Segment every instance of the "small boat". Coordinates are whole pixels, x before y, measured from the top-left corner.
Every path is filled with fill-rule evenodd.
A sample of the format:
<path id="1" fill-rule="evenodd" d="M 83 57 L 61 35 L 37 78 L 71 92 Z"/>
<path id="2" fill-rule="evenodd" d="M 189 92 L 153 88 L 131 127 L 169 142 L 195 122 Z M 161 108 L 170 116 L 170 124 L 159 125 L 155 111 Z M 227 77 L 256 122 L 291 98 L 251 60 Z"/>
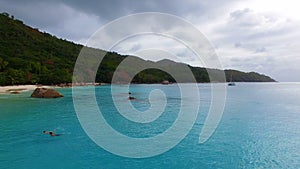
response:
<path id="1" fill-rule="evenodd" d="M 231 73 L 230 83 L 229 81 L 228 86 L 236 86 L 236 85 L 232 80 L 232 75 Z"/>
<path id="2" fill-rule="evenodd" d="M 229 81 L 228 86 L 234 86 L 237 85 L 233 82 L 230 82 Z"/>

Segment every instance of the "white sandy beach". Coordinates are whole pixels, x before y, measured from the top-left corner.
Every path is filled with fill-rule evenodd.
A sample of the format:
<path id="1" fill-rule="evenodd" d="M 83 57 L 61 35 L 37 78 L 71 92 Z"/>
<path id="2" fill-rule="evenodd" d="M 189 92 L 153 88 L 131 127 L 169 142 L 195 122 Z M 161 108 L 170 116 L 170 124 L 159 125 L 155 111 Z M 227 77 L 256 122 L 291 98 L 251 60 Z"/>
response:
<path id="1" fill-rule="evenodd" d="M 46 86 L 30 85 L 16 85 L 14 86 L 0 86 L 0 94 L 4 94 L 16 92 L 21 92 L 34 90 L 38 87 L 52 88 L 50 87 L 52 86 Z"/>

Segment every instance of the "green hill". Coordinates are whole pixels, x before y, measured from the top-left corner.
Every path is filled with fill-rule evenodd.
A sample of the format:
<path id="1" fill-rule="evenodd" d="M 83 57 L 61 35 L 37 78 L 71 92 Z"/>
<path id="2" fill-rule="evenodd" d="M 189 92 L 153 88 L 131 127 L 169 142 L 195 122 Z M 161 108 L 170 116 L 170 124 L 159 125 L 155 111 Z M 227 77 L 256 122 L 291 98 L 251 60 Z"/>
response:
<path id="1" fill-rule="evenodd" d="M 2 13 L 0 16 L 0 85 L 31 84 L 55 84 L 71 82 L 72 80 L 73 69 L 77 58 L 83 46 L 63 39 L 58 38 L 45 32 L 41 32 L 37 29 L 32 28 L 24 24 L 22 21 L 18 20 L 6 13 Z M 107 52 L 98 70 L 96 78 L 96 82 L 110 83 L 114 72 L 118 65 L 127 57 L 131 57 L 144 65 L 167 67 L 169 69 L 180 69 L 181 67 L 188 66 L 191 70 L 196 78 L 197 82 L 209 82 L 209 78 L 205 68 L 193 67 L 181 63 L 177 63 L 169 60 L 164 60 L 157 62 L 145 61 L 133 56 L 126 56 L 120 55 L 114 52 Z M 168 74 L 158 69 L 148 69 L 141 72 L 135 76 L 132 82 L 135 83 L 159 83 L 164 80 L 168 80 L 174 83 L 174 79 Z M 247 73 L 234 70 L 226 70 L 225 72 L 227 80 L 232 76 L 233 81 L 244 82 L 270 82 L 275 81 L 271 78 L 254 72 Z M 123 73 L 126 78 L 126 68 Z M 187 78 L 185 82 L 190 82 Z M 184 74 L 180 76 L 184 78 Z M 96 49 L 92 49 L 94 50 L 103 51 Z"/>

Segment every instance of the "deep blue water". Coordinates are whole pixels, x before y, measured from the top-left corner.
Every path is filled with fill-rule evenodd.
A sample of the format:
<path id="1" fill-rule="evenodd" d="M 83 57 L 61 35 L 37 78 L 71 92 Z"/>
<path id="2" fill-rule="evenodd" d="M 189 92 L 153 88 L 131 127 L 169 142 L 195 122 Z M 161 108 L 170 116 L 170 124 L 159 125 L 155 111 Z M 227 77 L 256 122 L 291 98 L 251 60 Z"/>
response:
<path id="1" fill-rule="evenodd" d="M 74 169 L 79 168 L 213 168 L 296 168 L 300 168 L 300 83 L 237 83 L 236 87 L 228 87 L 226 104 L 222 119 L 217 129 L 210 139 L 203 144 L 198 144 L 198 138 L 210 105 L 210 84 L 200 84 L 201 105 L 196 123 L 185 138 L 177 146 L 166 152 L 155 157 L 135 159 L 118 156 L 103 149 L 93 142 L 84 132 L 78 120 L 74 109 L 72 97 L 72 89 L 58 89 L 65 97 L 57 99 L 37 99 L 29 97 L 31 93 L 27 92 L 17 95 L 0 95 L 0 169 L 26 168 L 37 169 L 70 168 Z M 96 87 L 96 94 L 99 107 L 108 123 L 115 129 L 122 133 L 131 137 L 151 137 L 163 132 L 170 127 L 178 115 L 180 99 L 180 94 L 177 85 L 132 85 L 130 89 L 132 95 L 138 99 L 132 102 L 133 106 L 142 111 L 146 110 L 150 107 L 148 97 L 150 91 L 158 88 L 165 92 L 168 103 L 164 113 L 155 121 L 150 124 L 136 124 L 126 119 L 118 113 L 112 102 L 110 86 L 102 86 Z M 58 137 L 52 137 L 42 134 L 42 130 L 55 130 L 62 135 Z M 120 102 L 127 98 L 127 94 L 120 89 L 120 95 L 116 95 Z M 85 92 L 85 88 L 82 88 L 82 95 L 88 99 Z"/>

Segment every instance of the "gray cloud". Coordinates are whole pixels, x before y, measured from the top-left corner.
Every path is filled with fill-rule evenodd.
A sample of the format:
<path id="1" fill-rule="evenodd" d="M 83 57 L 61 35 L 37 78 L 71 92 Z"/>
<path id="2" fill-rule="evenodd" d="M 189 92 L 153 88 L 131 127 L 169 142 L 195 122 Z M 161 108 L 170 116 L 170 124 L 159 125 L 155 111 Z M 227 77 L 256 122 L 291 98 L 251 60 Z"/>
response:
<path id="1" fill-rule="evenodd" d="M 257 48 L 255 52 L 258 53 L 262 53 L 267 51 L 265 47 L 259 47 L 261 48 Z"/>
<path id="2" fill-rule="evenodd" d="M 237 48 L 242 47 L 242 43 L 241 42 L 237 42 L 233 45 Z"/>

